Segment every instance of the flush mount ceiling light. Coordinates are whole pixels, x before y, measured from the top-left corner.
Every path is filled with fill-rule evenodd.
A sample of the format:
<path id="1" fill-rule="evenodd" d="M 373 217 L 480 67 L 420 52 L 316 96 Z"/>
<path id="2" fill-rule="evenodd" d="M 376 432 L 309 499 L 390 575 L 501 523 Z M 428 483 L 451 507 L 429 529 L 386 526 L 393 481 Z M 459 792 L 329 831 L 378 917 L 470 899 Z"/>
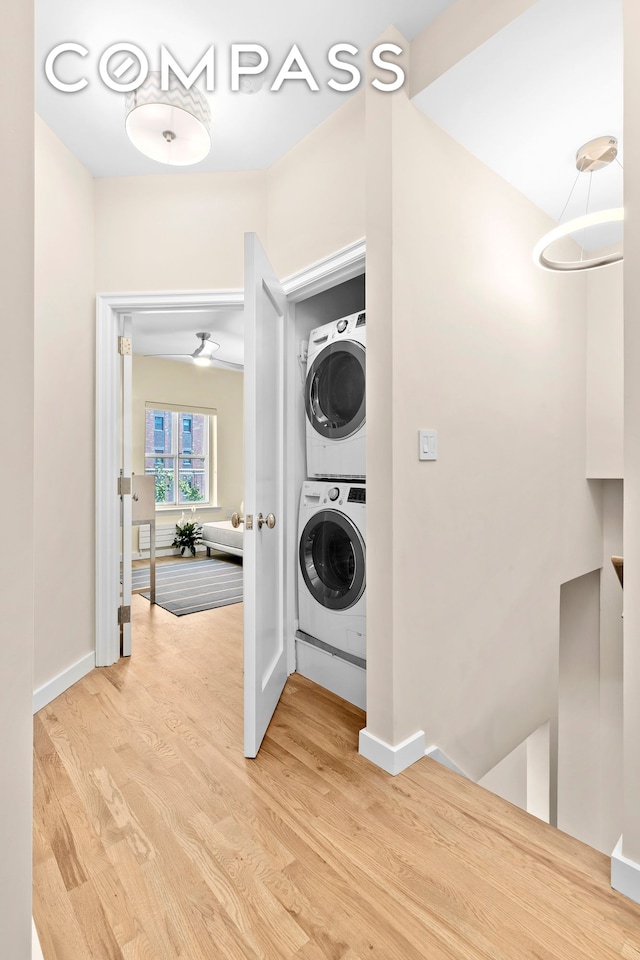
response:
<path id="1" fill-rule="evenodd" d="M 622 207 L 607 209 L 589 213 L 589 205 L 591 190 L 591 177 L 594 172 L 605 168 L 617 159 L 618 147 L 617 138 L 610 136 L 603 136 L 587 142 L 577 151 L 576 158 L 577 175 L 563 211 L 567 208 L 581 172 L 590 174 L 585 215 L 570 220 L 549 231 L 536 245 L 533 252 L 534 261 L 540 266 L 549 270 L 563 272 L 573 272 L 587 270 L 612 264 L 623 260 L 623 251 L 609 252 L 591 257 L 568 261 L 555 260 L 547 254 L 552 244 L 559 240 L 598 225 L 618 223 L 624 221 L 624 211 Z"/>
<path id="2" fill-rule="evenodd" d="M 130 140 L 143 154 L 157 161 L 171 165 L 188 165 L 197 163 L 206 157 L 211 147 L 211 137 L 210 133 L 211 117 L 208 101 L 202 92 L 193 85 L 188 91 L 174 76 L 170 74 L 168 90 L 161 90 L 161 76 L 159 72 L 151 72 L 138 88 L 127 93 L 125 102 L 126 114 L 125 127 Z"/>

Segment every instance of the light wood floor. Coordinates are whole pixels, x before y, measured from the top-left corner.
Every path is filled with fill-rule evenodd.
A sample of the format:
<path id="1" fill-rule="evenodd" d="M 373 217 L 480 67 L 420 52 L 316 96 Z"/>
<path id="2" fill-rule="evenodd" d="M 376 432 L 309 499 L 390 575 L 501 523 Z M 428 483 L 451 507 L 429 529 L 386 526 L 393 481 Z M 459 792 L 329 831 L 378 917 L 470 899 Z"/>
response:
<path id="1" fill-rule="evenodd" d="M 610 889 L 608 859 L 427 759 L 393 779 L 357 755 L 357 735 L 365 720 L 362 712 L 301 678 L 291 677 L 257 760 L 242 758 L 241 605 L 178 619 L 134 596 L 134 657 L 110 668 L 94 671 L 35 717 L 34 916 L 46 960 L 248 960 L 295 957 L 301 960 L 446 960 L 548 960 L 552 958 L 640 960 L 640 909 Z"/>

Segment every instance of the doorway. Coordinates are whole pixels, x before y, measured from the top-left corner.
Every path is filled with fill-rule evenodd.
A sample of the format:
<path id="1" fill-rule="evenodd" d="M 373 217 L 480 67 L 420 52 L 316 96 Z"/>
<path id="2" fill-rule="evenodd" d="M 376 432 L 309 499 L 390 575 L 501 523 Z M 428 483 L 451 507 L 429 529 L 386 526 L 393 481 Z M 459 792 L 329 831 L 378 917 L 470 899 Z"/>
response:
<path id="1" fill-rule="evenodd" d="M 174 293 L 99 295 L 97 299 L 96 416 L 96 505 L 96 666 L 109 666 L 120 657 L 118 614 L 120 590 L 120 498 L 117 481 L 120 471 L 120 357 L 117 346 L 122 318 L 136 314 L 190 312 L 218 310 L 242 311 L 244 302 L 243 290 Z M 296 304 L 364 273 L 366 243 L 362 239 L 284 280 L 282 284 L 290 306 Z M 289 518 L 284 517 L 288 543 L 294 534 L 297 505 L 294 495 L 287 499 Z M 295 596 L 294 569 L 290 569 L 285 587 L 290 609 L 285 621 L 292 626 L 296 613 L 290 608 Z M 294 632 L 288 629 L 291 647 L 290 668 L 294 669 Z M 288 337 L 287 347 L 295 358 L 295 343 Z"/>

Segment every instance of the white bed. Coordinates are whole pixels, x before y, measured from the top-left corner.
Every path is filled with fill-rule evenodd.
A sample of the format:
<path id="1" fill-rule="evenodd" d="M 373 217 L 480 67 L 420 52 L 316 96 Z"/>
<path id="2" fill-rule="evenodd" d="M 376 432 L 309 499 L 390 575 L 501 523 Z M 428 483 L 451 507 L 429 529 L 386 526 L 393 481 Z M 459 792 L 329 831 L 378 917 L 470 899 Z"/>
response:
<path id="1" fill-rule="evenodd" d="M 239 556 L 243 556 L 243 529 L 233 527 L 231 520 L 206 523 L 202 526 L 202 543 L 207 547 L 207 557 L 212 549 Z"/>

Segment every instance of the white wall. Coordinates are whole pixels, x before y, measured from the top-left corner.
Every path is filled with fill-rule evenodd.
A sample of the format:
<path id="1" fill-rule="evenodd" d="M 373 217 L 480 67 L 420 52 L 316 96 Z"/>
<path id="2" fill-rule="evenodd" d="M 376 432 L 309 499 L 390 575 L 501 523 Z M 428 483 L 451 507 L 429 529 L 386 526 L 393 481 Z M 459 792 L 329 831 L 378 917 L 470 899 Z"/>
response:
<path id="1" fill-rule="evenodd" d="M 364 96 L 360 93 L 350 99 L 324 122 L 271 167 L 268 172 L 268 245 L 269 255 L 277 275 L 284 278 L 365 236 L 365 174 L 368 158 L 365 152 L 365 127 Z"/>
<path id="2" fill-rule="evenodd" d="M 610 855 L 623 830 L 622 796 L 623 791 L 623 592 L 610 558 L 623 555 L 623 481 L 603 481 L 603 562 L 600 585 L 600 782 L 602 786 L 600 849 Z"/>
<path id="3" fill-rule="evenodd" d="M 592 270 L 588 274 L 587 382 L 587 476 L 594 478 L 623 478 L 624 383 L 623 306 L 623 264 L 616 264 L 603 269 Z"/>
<path id="4" fill-rule="evenodd" d="M 218 511 L 199 508 L 197 514 L 199 522 L 226 519 L 228 511 L 238 510 L 243 498 L 243 373 L 212 367 L 200 367 L 185 363 L 133 355 L 133 446 L 132 453 L 134 474 L 144 474 L 145 402 L 150 401 L 215 408 L 217 412 Z M 179 510 L 167 512 L 157 511 L 156 523 L 175 523 L 180 514 Z"/>
<path id="5" fill-rule="evenodd" d="M 37 587 L 34 689 L 40 687 L 94 650 L 94 606 L 95 508 L 94 485 L 95 409 L 95 304 L 93 178 L 44 123 L 36 115 L 35 246 L 35 525 L 38 545 L 34 557 Z"/>
<path id="6" fill-rule="evenodd" d="M 600 746 L 600 694 L 599 683 L 600 661 L 600 572 L 596 571 L 563 584 L 561 591 L 560 624 L 558 721 L 558 791 L 557 828 L 596 848 L 600 847 L 600 816 L 603 791 L 599 776 Z"/>
<path id="7" fill-rule="evenodd" d="M 0 360 L 0 399 L 10 439 L 0 477 L 0 495 L 5 505 L 2 527 L 3 549 L 0 553 L 0 618 L 2 639 L 0 721 L 0 769 L 3 783 L 0 792 L 0 933 L 2 955 L 13 960 L 28 960 L 31 956 L 32 703 L 34 615 L 33 450 L 34 321 L 33 316 L 33 75 L 33 13 L 31 4 L 4 4 L 0 10 L 0 79 L 5 90 L 10 91 L 3 108 L 3 121 L 10 146 L 1 153 L 0 202 L 2 213 L 0 272 L 4 314 Z"/>
<path id="8" fill-rule="evenodd" d="M 386 137 L 392 143 L 391 314 L 372 318 L 372 338 L 390 335 L 386 391 L 378 370 L 377 388 L 368 397 L 368 453 L 371 465 L 392 450 L 391 489 L 385 491 L 392 528 L 392 554 L 386 571 L 368 569 L 368 641 L 375 656 L 384 659 L 393 645 L 393 711 L 369 698 L 368 729 L 395 744 L 420 729 L 464 770 L 477 779 L 553 714 L 556 698 L 560 584 L 601 565 L 600 500 L 585 480 L 586 432 L 585 426 L 587 289 L 584 277 L 546 275 L 532 264 L 531 248 L 550 223 L 541 212 L 436 127 L 403 96 L 396 97 Z M 417 433 L 424 426 L 439 430 L 438 462 L 418 462 Z M 370 550 L 381 548 L 387 526 L 381 514 L 367 530 Z M 368 502 L 380 504 L 378 471 L 371 469 Z M 390 240 L 367 229 L 369 256 Z M 367 219 L 376 220 L 376 201 L 368 195 Z M 377 323 L 390 327 L 390 334 L 373 333 Z"/>
<path id="9" fill-rule="evenodd" d="M 522 809 L 527 809 L 527 740 L 519 745 L 478 781 L 479 785 Z"/>
<path id="10" fill-rule="evenodd" d="M 243 287 L 244 232 L 255 230 L 266 244 L 267 220 L 266 171 L 247 171 L 224 173 L 183 173 L 176 175 L 104 178 L 95 181 L 96 215 L 96 281 L 98 291 L 103 293 L 195 289 L 238 289 Z"/>

